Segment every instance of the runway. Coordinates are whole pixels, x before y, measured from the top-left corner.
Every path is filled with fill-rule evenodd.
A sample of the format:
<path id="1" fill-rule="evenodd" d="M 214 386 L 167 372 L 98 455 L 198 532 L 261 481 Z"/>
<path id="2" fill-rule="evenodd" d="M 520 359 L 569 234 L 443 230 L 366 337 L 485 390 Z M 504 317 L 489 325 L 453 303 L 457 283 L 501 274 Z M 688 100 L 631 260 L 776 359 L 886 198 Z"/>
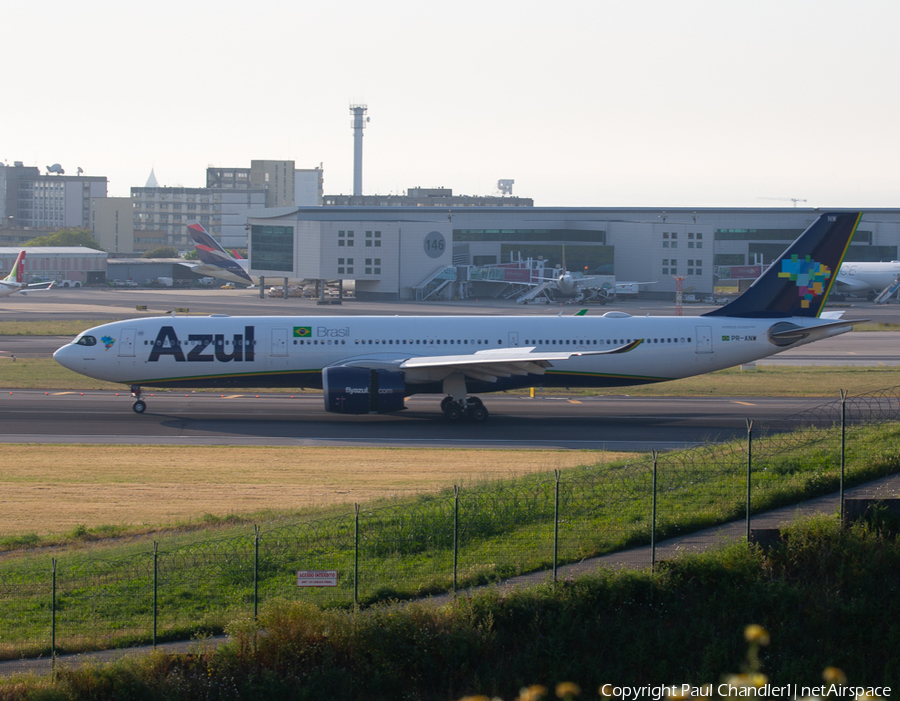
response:
<path id="1" fill-rule="evenodd" d="M 450 423 L 442 416 L 437 397 L 410 397 L 407 410 L 398 414 L 353 416 L 325 413 L 321 395 L 260 395 L 184 393 L 144 393 L 149 408 L 143 416 L 132 412 L 129 392 L 52 392 L 20 390 L 0 394 L 0 443 L 28 443 L 317 446 L 527 448 L 641 451 L 673 449 L 702 442 L 746 436 L 746 419 L 754 419 L 755 429 L 790 430 L 798 413 L 823 404 L 822 398 L 634 398 L 618 396 L 581 398 L 486 395 L 484 400 L 492 415 L 486 424 Z"/>

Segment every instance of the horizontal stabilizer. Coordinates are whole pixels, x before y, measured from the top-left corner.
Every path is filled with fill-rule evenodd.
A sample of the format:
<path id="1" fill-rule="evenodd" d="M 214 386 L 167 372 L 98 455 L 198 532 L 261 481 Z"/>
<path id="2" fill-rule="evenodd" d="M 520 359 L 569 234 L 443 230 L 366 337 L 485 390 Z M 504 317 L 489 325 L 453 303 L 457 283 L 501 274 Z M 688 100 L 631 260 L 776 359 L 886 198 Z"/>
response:
<path id="1" fill-rule="evenodd" d="M 769 331 L 769 338 L 775 345 L 786 346 L 802 341 L 814 341 L 834 335 L 833 331 L 840 328 L 845 328 L 868 321 L 868 319 L 860 319 L 856 320 L 840 320 L 808 327 L 804 327 L 788 322 L 782 322 L 774 325 Z"/>

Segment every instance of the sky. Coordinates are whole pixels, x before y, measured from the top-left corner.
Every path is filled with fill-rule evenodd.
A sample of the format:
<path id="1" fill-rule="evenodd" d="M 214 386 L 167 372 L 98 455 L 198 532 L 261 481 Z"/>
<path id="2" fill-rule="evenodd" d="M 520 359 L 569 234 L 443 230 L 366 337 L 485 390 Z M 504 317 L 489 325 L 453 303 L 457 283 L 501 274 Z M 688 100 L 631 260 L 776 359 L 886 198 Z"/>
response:
<path id="1" fill-rule="evenodd" d="M 900 90 L 895 82 L 900 64 L 900 4 L 893 0 L 575 0 L 561 2 L 462 0 L 441 4 L 394 0 L 260 1 L 157 0 L 147 3 L 100 0 L 1 1 L 4 105 L 0 113 L 0 161 L 41 167 L 60 162 L 67 174 L 106 175 L 111 196 L 128 196 L 132 186 L 145 186 L 152 168 L 161 186 L 204 187 L 207 166 L 249 167 L 251 159 L 294 160 L 297 168 L 323 167 L 325 194 L 353 194 L 353 147 L 350 104 L 367 104 L 369 121 L 363 141 L 363 193 L 400 194 L 410 187 L 446 187 L 465 195 L 496 195 L 498 179 L 515 179 L 513 195 L 532 198 L 538 207 L 756 207 L 789 206 L 900 207 Z"/>

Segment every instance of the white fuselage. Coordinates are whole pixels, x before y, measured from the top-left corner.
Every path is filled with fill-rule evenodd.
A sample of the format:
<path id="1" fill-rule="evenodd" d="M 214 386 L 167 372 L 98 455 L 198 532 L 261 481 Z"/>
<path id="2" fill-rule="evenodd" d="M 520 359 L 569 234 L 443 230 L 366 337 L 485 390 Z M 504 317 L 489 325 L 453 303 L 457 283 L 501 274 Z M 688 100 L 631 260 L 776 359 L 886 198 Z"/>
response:
<path id="1" fill-rule="evenodd" d="M 893 283 L 900 274 L 900 260 L 890 262 L 846 262 L 842 264 L 837 280 L 838 292 L 865 293 L 871 291 L 880 292 Z"/>
<path id="2" fill-rule="evenodd" d="M 273 317 L 158 317 L 115 322 L 90 329 L 54 354 L 55 359 L 69 369 L 102 380 L 148 386 L 186 386 L 321 387 L 321 372 L 325 367 L 355 363 L 362 366 L 427 356 L 482 356 L 503 349 L 534 349 L 534 353 L 563 351 L 602 352 L 642 339 L 635 349 L 617 354 L 582 355 L 552 362 L 541 376 L 517 377 L 475 391 L 541 384 L 548 386 L 620 386 L 662 381 L 697 375 L 755 360 L 809 341 L 798 341 L 788 346 L 774 344 L 767 335 L 770 328 L 785 321 L 804 327 L 821 325 L 824 320 L 812 318 L 748 319 L 725 317 L 636 317 L 614 312 L 604 316 L 562 317 L 551 316 L 405 317 Z M 404 371 L 409 394 L 417 391 L 415 386 L 442 381 L 439 368 Z M 824 330 L 818 337 L 832 336 L 850 330 L 850 325 Z"/>
<path id="3" fill-rule="evenodd" d="M 0 281 L 0 297 L 7 296 L 26 289 L 26 285 L 22 283 L 4 281 Z"/>

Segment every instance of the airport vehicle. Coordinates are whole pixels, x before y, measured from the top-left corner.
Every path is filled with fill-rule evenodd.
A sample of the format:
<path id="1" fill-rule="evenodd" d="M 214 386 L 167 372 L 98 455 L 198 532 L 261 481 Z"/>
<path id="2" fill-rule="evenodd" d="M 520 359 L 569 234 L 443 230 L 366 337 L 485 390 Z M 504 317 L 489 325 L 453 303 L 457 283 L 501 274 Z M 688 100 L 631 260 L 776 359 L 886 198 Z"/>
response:
<path id="1" fill-rule="evenodd" d="M 842 264 L 837 279 L 836 292 L 857 295 L 865 295 L 874 300 L 880 293 L 885 292 L 888 298 L 896 289 L 895 284 L 900 282 L 900 261 L 893 261 L 889 262 L 846 262 Z M 892 292 L 890 287 L 895 287 Z"/>
<path id="2" fill-rule="evenodd" d="M 784 350 L 849 331 L 857 321 L 842 320 L 842 312 L 821 312 L 862 213 L 823 213 L 745 293 L 729 304 L 697 317 L 635 317 L 615 310 L 599 316 L 415 316 L 231 316 L 141 318 L 105 324 L 85 331 L 53 355 L 66 368 L 96 378 L 131 385 L 135 413 L 146 411 L 140 387 L 220 387 L 323 388 L 326 411 L 349 414 L 386 413 L 403 410 L 405 396 L 421 393 L 443 394 L 441 407 L 449 420 L 485 421 L 489 413 L 480 399 L 472 394 L 532 386 L 612 387 L 651 383 L 702 374 L 769 356 Z"/>
<path id="3" fill-rule="evenodd" d="M 0 281 L 0 297 L 7 296 L 15 293 L 26 294 L 28 290 L 44 290 L 49 289 L 54 286 L 54 281 L 50 281 L 31 283 L 24 283 L 24 260 L 26 255 L 26 251 L 21 251 L 18 255 L 9 274 Z"/>
<path id="4" fill-rule="evenodd" d="M 238 260 L 231 256 L 198 222 L 187 226 L 199 258 L 201 262 L 199 264 L 186 262 L 179 263 L 204 276 L 210 276 L 224 280 L 228 282 L 250 285 L 255 282 L 246 272 L 247 261 L 242 259 Z"/>

